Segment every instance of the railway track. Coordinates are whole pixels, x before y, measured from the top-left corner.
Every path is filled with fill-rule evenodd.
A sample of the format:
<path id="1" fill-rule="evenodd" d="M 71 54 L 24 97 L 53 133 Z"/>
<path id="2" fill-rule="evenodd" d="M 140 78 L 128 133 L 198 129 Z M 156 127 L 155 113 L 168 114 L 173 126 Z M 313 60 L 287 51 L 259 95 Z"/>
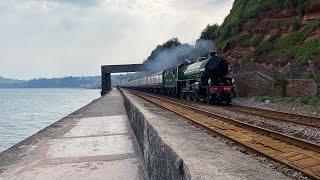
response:
<path id="1" fill-rule="evenodd" d="M 266 118 L 277 121 L 282 121 L 294 123 L 312 127 L 320 128 L 320 118 L 301 115 L 275 111 L 257 108 L 241 106 L 233 105 L 229 107 L 224 108 L 230 111 L 234 111 L 238 112 Z"/>
<path id="2" fill-rule="evenodd" d="M 195 105 L 196 107 L 200 105 L 201 106 L 212 108 L 213 107 L 218 107 L 225 110 L 235 113 L 239 112 L 244 114 L 245 115 L 250 115 L 258 117 L 262 117 L 272 121 L 279 122 L 288 122 L 301 125 L 308 126 L 306 127 L 320 128 L 320 118 L 316 117 L 302 115 L 284 112 L 270 110 L 251 107 L 241 106 L 237 105 L 227 106 L 215 106 L 204 104 L 200 102 L 196 102 L 184 99 L 177 98 L 175 97 L 157 94 L 157 96 L 164 97 L 164 98 L 179 102 L 183 104 L 185 103 L 193 106 Z"/>
<path id="3" fill-rule="evenodd" d="M 320 179 L 320 146 L 317 144 L 269 130 L 242 122 L 223 117 L 210 112 L 165 98 L 141 92 L 132 91 L 130 90 L 131 93 L 162 108 L 169 110 L 187 119 L 197 126 L 203 128 L 212 133 L 220 135 L 229 139 L 245 147 L 250 150 L 286 165 L 296 170 L 301 172 L 311 178 L 316 179 Z"/>
<path id="4" fill-rule="evenodd" d="M 257 108 L 243 106 L 233 105 L 231 106 L 219 106 L 219 108 L 222 108 L 231 112 L 237 112 L 241 113 L 265 118 L 270 120 L 284 122 L 288 122 L 316 128 L 320 128 L 320 118 L 316 117 L 307 116 L 289 113 L 276 111 Z M 188 100 L 176 98 L 171 96 L 159 95 L 158 96 L 166 98 L 174 101 L 178 101 L 181 103 L 204 105 L 204 106 L 213 107 L 210 105 L 206 105 L 199 102 L 195 102 Z"/>

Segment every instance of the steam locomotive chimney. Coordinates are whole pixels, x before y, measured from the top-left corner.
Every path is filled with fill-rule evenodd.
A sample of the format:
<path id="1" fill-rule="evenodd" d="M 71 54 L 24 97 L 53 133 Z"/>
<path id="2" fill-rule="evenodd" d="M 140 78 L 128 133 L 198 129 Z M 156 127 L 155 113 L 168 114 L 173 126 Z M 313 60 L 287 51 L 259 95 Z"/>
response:
<path id="1" fill-rule="evenodd" d="M 211 52 L 210 53 L 211 58 L 212 57 L 216 57 L 217 56 L 217 52 L 213 51 Z"/>

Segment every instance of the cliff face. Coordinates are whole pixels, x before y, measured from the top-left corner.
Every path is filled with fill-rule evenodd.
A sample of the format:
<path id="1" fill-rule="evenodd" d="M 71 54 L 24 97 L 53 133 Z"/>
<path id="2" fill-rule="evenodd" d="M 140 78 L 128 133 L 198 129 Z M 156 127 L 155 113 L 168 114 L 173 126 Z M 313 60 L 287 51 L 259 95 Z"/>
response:
<path id="1" fill-rule="evenodd" d="M 305 65 L 308 60 L 314 60 L 320 68 L 320 0 L 266 0 L 262 1 L 258 0 L 235 0 L 233 7 L 229 15 L 221 26 L 214 33 L 214 39 L 217 43 L 217 47 L 224 57 L 232 61 L 242 61 L 247 62 L 252 61 L 264 64 L 274 63 L 278 66 L 286 66 L 289 62 L 298 66 Z"/>

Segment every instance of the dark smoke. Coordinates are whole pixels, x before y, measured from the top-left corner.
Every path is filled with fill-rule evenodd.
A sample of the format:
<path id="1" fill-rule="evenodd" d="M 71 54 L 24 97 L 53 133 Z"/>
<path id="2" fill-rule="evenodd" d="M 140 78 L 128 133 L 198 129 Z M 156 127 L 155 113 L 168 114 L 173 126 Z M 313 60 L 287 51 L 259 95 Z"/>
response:
<path id="1" fill-rule="evenodd" d="M 199 57 L 203 56 L 207 56 L 208 53 L 215 50 L 215 48 L 212 41 L 210 40 L 201 40 L 197 42 L 195 46 L 187 45 L 189 44 L 184 44 L 163 50 L 163 51 L 159 52 L 155 58 L 149 61 L 151 63 L 145 64 L 150 73 L 154 73 L 158 72 L 178 66 L 180 64 L 184 63 L 186 59 L 190 60 L 191 62 L 195 61 Z"/>

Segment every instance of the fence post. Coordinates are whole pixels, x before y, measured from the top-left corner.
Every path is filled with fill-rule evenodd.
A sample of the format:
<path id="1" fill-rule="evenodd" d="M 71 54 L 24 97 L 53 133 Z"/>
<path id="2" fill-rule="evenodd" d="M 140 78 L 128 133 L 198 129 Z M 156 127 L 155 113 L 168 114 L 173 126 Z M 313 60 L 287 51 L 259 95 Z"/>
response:
<path id="1" fill-rule="evenodd" d="M 273 79 L 277 80 L 275 79 L 277 79 L 274 65 L 272 64 L 271 63 L 270 68 L 272 73 Z"/>
<path id="2" fill-rule="evenodd" d="M 311 70 L 313 77 L 313 78 L 317 84 L 317 93 L 319 96 L 320 92 L 320 83 L 318 78 L 317 77 L 316 71 L 316 67 L 313 61 L 312 60 L 308 60 L 309 66 Z"/>
<path id="3" fill-rule="evenodd" d="M 319 81 L 316 74 L 316 68 L 314 62 L 311 60 L 308 61 L 309 65 L 309 66 L 311 70 L 314 80 L 318 83 L 319 83 Z"/>
<path id="4" fill-rule="evenodd" d="M 253 67 L 254 71 L 257 71 L 257 67 L 255 62 L 252 62 Z"/>
<path id="5" fill-rule="evenodd" d="M 289 75 L 291 79 L 294 79 L 292 67 L 291 63 L 289 61 L 288 65 L 289 71 Z"/>
<path id="6" fill-rule="evenodd" d="M 242 65 L 242 61 L 241 59 L 239 63 L 240 67 L 240 72 L 243 73 L 244 73 L 243 64 Z"/>

